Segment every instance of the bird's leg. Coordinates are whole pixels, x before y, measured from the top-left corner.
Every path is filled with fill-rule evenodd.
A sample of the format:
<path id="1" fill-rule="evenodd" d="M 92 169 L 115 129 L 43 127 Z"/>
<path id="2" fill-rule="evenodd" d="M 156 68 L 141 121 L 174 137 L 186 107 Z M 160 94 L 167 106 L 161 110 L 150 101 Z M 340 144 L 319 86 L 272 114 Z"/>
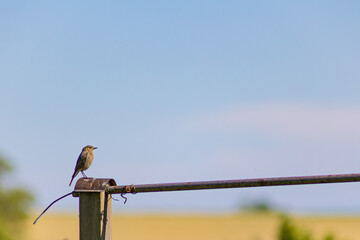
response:
<path id="1" fill-rule="evenodd" d="M 82 170 L 81 172 L 84 178 L 88 178 Z"/>

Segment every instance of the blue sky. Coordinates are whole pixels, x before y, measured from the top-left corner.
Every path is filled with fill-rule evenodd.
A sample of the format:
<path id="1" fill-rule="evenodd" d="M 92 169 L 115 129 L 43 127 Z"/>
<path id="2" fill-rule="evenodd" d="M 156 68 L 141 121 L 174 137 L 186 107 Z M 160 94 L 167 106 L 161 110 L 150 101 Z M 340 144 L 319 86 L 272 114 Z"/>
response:
<path id="1" fill-rule="evenodd" d="M 360 34 L 359 2 L 355 1 L 140 1 L 74 2 L 73 1 L 0 2 L 0 152 L 14 162 L 17 171 L 11 175 L 13 183 L 29 187 L 37 195 L 37 207 L 41 208 L 59 196 L 73 190 L 67 186 L 82 146 L 89 144 L 97 146 L 94 162 L 86 175 L 96 177 L 112 177 L 120 184 L 229 179 L 359 172 L 360 116 L 359 92 Z M 332 211 L 360 209 L 359 194 L 355 190 L 358 184 L 205 191 L 197 192 L 149 194 L 130 196 L 127 205 L 113 204 L 118 211 L 145 210 L 143 211 L 170 210 L 228 211 L 235 208 L 240 202 L 266 197 L 278 205 L 296 211 L 320 209 Z M 69 198 L 58 204 L 57 209 L 77 209 L 77 199 Z"/>

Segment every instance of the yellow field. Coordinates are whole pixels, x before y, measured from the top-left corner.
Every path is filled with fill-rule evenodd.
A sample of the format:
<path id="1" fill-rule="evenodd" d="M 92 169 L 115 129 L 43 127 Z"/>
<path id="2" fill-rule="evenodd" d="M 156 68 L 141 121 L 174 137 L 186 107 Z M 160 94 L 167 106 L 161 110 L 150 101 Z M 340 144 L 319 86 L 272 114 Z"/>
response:
<path id="1" fill-rule="evenodd" d="M 113 240 L 181 240 L 273 240 L 277 239 L 277 232 L 280 219 L 278 215 L 274 214 L 239 214 L 235 215 L 113 215 Z M 322 239 L 325 234 L 332 233 L 337 239 L 346 240 L 352 240 L 359 239 L 360 233 L 360 217 L 324 217 L 292 217 L 296 225 L 312 233 L 315 239 Z M 28 240 L 73 240 L 78 239 L 78 218 L 77 214 L 45 214 L 36 225 L 32 225 L 31 218 L 27 224 Z"/>

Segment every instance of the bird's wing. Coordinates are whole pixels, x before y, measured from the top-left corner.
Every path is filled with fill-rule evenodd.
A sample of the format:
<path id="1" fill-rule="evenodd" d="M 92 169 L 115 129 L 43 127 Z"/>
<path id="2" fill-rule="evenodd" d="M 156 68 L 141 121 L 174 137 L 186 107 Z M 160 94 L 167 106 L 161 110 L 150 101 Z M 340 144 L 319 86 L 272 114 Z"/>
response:
<path id="1" fill-rule="evenodd" d="M 79 170 L 80 171 L 84 166 L 89 153 L 87 152 L 89 151 L 82 151 L 78 158 L 77 163 L 75 169 L 75 170 Z"/>

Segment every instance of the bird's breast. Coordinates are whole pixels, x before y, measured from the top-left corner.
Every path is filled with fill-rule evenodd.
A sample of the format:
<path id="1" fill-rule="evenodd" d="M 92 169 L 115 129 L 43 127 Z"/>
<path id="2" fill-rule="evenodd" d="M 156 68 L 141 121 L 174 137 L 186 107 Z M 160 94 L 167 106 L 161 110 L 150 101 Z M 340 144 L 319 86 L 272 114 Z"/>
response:
<path id="1" fill-rule="evenodd" d="M 87 170 L 89 168 L 93 161 L 94 157 L 95 156 L 92 155 L 88 156 L 86 160 L 84 165 L 83 170 Z"/>

